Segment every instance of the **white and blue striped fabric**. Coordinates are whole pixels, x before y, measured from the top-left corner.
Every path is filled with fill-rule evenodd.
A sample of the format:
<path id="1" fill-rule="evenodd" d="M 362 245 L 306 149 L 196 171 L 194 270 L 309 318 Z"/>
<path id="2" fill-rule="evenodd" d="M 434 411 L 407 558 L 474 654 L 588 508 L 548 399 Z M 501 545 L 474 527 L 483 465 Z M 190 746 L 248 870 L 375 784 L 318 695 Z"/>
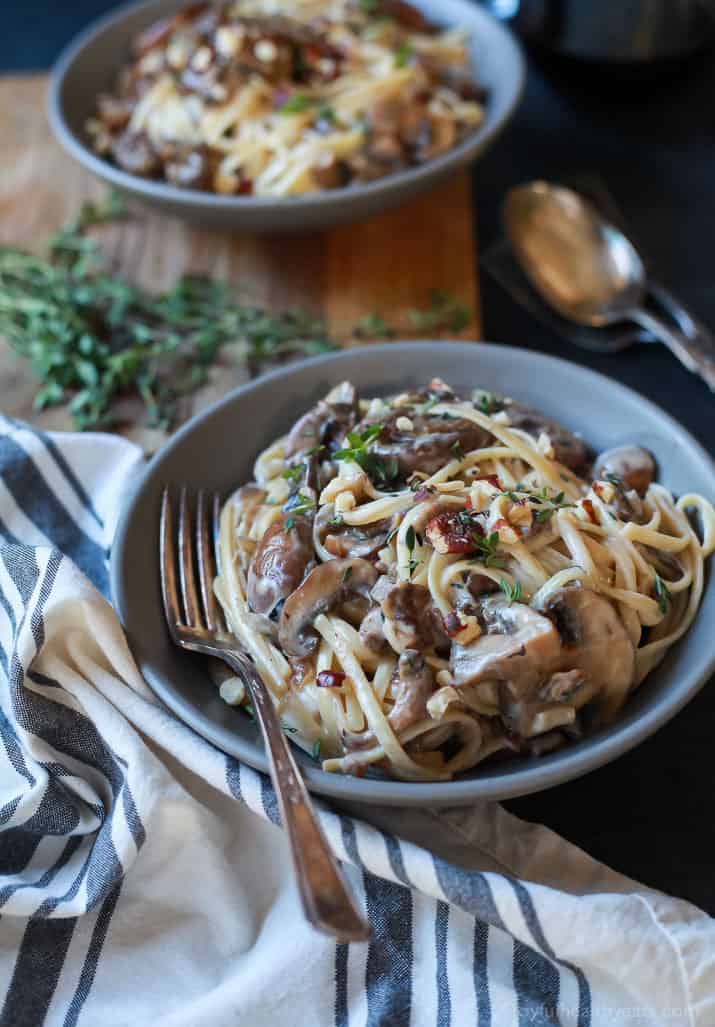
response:
<path id="1" fill-rule="evenodd" d="M 371 943 L 338 945 L 310 930 L 302 919 L 269 781 L 213 748 L 168 714 L 140 677 L 107 596 L 107 557 L 121 496 L 142 462 L 139 450 L 123 440 L 103 435 L 43 435 L 26 426 L 0 418 L 0 927 L 0 1023 L 5 1027 L 158 1027 L 463 1027 L 611 1027 L 622 1024 L 656 1027 L 711 1027 L 715 1022 L 715 929 L 711 919 L 689 904 L 654 892 L 609 870 L 544 828 L 520 822 L 493 803 L 449 811 L 370 810 L 371 825 L 351 811 L 322 809 L 323 824 L 375 929 Z"/>

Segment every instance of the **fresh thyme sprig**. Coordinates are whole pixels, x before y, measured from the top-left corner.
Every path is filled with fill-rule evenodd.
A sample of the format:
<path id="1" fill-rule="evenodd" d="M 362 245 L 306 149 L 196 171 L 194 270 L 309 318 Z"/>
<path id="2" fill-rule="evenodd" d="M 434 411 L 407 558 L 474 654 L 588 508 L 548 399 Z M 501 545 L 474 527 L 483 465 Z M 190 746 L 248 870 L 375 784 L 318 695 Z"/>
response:
<path id="1" fill-rule="evenodd" d="M 664 616 L 667 614 L 669 604 L 672 600 L 672 594 L 661 577 L 658 572 L 655 572 L 655 594 L 660 609 Z"/>
<path id="2" fill-rule="evenodd" d="M 0 334 L 27 360 L 42 384 L 34 400 L 37 408 L 66 403 L 77 427 L 109 426 L 117 422 L 117 400 L 130 394 L 142 399 L 151 425 L 169 427 L 176 418 L 176 399 L 202 385 L 225 345 L 236 349 L 252 365 L 289 353 L 309 354 L 336 348 L 322 324 L 297 312 L 276 316 L 240 301 L 233 288 L 225 282 L 190 276 L 181 278 L 165 293 L 154 295 L 111 274 L 103 263 L 97 243 L 86 234 L 89 228 L 122 217 L 122 203 L 113 193 L 104 204 L 85 203 L 76 217 L 53 236 L 40 257 L 13 247 L 0 247 Z"/>
<path id="3" fill-rule="evenodd" d="M 399 471 L 398 461 L 395 457 L 383 459 L 370 451 L 370 445 L 379 435 L 382 430 L 382 425 L 377 424 L 369 427 L 361 433 L 355 432 L 349 432 L 346 439 L 347 445 L 333 453 L 333 459 L 349 461 L 356 463 L 363 469 L 374 484 L 379 487 L 386 487 L 397 478 Z"/>
<path id="4" fill-rule="evenodd" d="M 40 256 L 9 246 L 0 246 L 0 333 L 29 364 L 41 384 L 34 399 L 36 409 L 65 404 L 78 428 L 112 427 L 126 419 L 125 397 L 139 398 L 150 426 L 170 428 L 178 418 L 177 400 L 204 384 L 225 347 L 234 351 L 254 370 L 264 362 L 289 355 L 308 355 L 338 348 L 321 322 L 297 311 L 276 315 L 242 301 L 230 283 L 197 276 L 183 276 L 165 293 L 153 294 L 112 274 L 104 262 L 97 242 L 87 231 L 125 216 L 120 195 L 112 192 L 103 203 L 86 202 L 72 219 L 49 240 Z M 411 309 L 402 317 L 422 333 L 459 329 L 470 321 L 471 311 L 443 290 L 433 290 L 426 310 Z M 357 336 L 390 338 L 397 333 L 380 314 L 367 315 L 359 321 Z M 385 486 L 397 476 L 397 466 L 373 457 L 369 472 L 376 484 Z"/>
<path id="5" fill-rule="evenodd" d="M 496 531 L 484 536 L 475 531 L 472 534 L 472 541 L 477 555 L 474 557 L 474 561 L 482 564 L 487 567 L 504 568 L 505 564 L 505 558 L 498 553 L 499 535 Z"/>
<path id="6" fill-rule="evenodd" d="M 501 589 L 510 605 L 515 602 L 519 602 L 522 594 L 522 585 L 520 581 L 512 584 L 504 578 L 500 578 L 499 583 Z"/>
<path id="7" fill-rule="evenodd" d="M 432 289 L 429 294 L 427 306 L 421 308 L 413 307 L 398 313 L 391 317 L 390 322 L 380 311 L 373 311 L 361 317 L 351 331 L 356 339 L 391 339 L 405 331 L 409 334 L 414 331 L 423 336 L 448 332 L 459 332 L 469 324 L 472 318 L 472 309 L 445 289 Z M 434 404 L 440 401 L 440 397 L 434 397 Z"/>

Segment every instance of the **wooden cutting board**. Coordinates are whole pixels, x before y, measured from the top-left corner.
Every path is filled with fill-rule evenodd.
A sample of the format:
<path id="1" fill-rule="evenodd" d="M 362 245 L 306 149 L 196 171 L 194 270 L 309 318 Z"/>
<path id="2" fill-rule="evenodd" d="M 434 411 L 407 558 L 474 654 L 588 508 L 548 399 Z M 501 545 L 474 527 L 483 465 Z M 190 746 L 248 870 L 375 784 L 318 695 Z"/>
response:
<path id="1" fill-rule="evenodd" d="M 459 334 L 464 338 L 480 338 L 471 179 L 464 171 L 421 198 L 365 222 L 338 227 L 324 233 L 263 237 L 240 237 L 201 230 L 141 208 L 132 208 L 128 220 L 102 229 L 101 239 L 116 272 L 149 288 L 164 289 L 184 272 L 208 273 L 235 281 L 243 299 L 278 310 L 298 307 L 324 318 L 332 335 L 346 339 L 362 315 L 377 311 L 389 321 L 408 309 L 426 307 L 431 288 L 445 289 L 473 310 L 473 321 Z M 35 248 L 64 221 L 75 214 L 85 198 L 101 196 L 104 188 L 67 156 L 52 137 L 45 113 L 46 76 L 0 76 L 0 137 L 2 149 L 0 180 L 0 243 Z M 62 429 L 72 427 L 68 415 L 60 409 L 37 412 L 31 406 L 36 387 L 27 365 L 0 341 L 0 410 L 45 428 Z M 207 386 L 194 396 L 182 414 L 194 413 L 248 377 L 245 369 L 232 362 L 228 352 Z M 126 431 L 151 450 L 161 441 L 161 436 L 138 427 Z"/>

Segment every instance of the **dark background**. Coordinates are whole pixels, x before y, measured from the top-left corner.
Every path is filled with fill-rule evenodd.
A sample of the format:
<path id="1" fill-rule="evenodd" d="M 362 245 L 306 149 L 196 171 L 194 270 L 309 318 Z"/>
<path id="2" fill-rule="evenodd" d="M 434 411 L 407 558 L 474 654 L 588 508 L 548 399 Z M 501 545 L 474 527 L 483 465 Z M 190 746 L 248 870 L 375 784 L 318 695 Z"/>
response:
<path id="1" fill-rule="evenodd" d="M 478 236 L 482 253 L 499 234 L 499 206 L 508 186 L 539 176 L 555 180 L 596 175 L 612 194 L 659 277 L 706 322 L 715 327 L 713 252 L 715 244 L 715 60 L 711 54 L 640 70 L 573 64 L 531 50 L 525 100 L 509 130 L 474 172 Z M 715 915 L 713 783 L 715 680 L 664 729 L 628 755 L 576 782 L 505 804 L 521 817 L 545 823 L 601 860 L 647 884 L 688 899 Z M 574 348 L 519 307 L 483 272 L 481 282 L 485 337 L 561 355 L 613 376 L 666 408 L 712 451 L 715 428 L 715 400 L 704 384 L 684 370 L 664 347 L 641 345 L 617 356 L 599 356 Z M 30 0 L 5 5 L 0 41 L 0 72 L 49 68 L 61 48 L 91 18 L 114 5 L 106 0 Z"/>

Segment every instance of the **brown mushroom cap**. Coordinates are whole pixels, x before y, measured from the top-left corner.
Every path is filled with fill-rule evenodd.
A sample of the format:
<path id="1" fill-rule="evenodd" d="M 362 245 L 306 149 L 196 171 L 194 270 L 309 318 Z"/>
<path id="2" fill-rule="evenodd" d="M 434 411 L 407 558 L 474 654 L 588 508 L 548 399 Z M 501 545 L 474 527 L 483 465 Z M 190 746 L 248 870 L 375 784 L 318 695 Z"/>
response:
<path id="1" fill-rule="evenodd" d="M 396 461 L 399 473 L 404 478 L 416 471 L 431 475 L 455 457 L 455 451 L 469 452 L 487 445 L 491 436 L 485 430 L 466 418 L 448 418 L 428 413 L 420 414 L 410 407 L 395 408 L 386 418 L 373 419 L 365 418 L 355 430 L 359 431 L 379 422 L 382 427 L 380 434 L 371 442 L 370 451 L 383 461 Z M 397 427 L 397 420 L 406 416 L 412 422 L 413 428 L 407 432 Z"/>
<path id="2" fill-rule="evenodd" d="M 310 410 L 295 423 L 288 436 L 285 449 L 286 459 L 297 460 L 318 446 L 325 445 L 329 447 L 353 428 L 358 416 L 358 399 L 355 387 L 350 382 L 343 382 L 334 388 Z"/>
<path id="3" fill-rule="evenodd" d="M 481 614 L 488 632 L 466 646 L 453 642 L 450 661 L 456 686 L 479 683 L 486 680 L 510 681 L 513 692 L 519 695 L 527 694 L 549 673 L 558 667 L 561 654 L 561 642 L 557 630 L 549 619 L 525 604 L 508 602 L 500 597 L 482 601 Z"/>
<path id="4" fill-rule="evenodd" d="M 656 474 L 656 466 L 655 461 L 651 453 L 642 447 L 634 445 L 625 445 L 607 450 L 598 456 L 593 468 L 593 477 L 599 480 L 610 474 L 621 480 L 625 489 L 636 491 L 639 496 L 643 496 L 654 479 Z"/>
<path id="5" fill-rule="evenodd" d="M 300 516 L 292 515 L 293 526 L 286 529 L 286 521 L 289 515 L 284 515 L 267 529 L 254 553 L 249 566 L 247 582 L 247 596 L 249 604 L 254 612 L 269 616 L 282 600 L 287 599 L 300 584 L 313 561 L 312 528 L 310 519 Z"/>
<path id="6" fill-rule="evenodd" d="M 307 656 L 317 647 L 318 639 L 312 625 L 316 617 L 356 595 L 367 597 L 378 578 L 378 573 L 373 565 L 362 559 L 336 559 L 318 565 L 306 576 L 302 583 L 286 600 L 281 613 L 279 624 L 279 640 L 283 650 L 292 656 Z"/>
<path id="7" fill-rule="evenodd" d="M 335 524 L 336 517 L 334 504 L 330 503 L 321 507 L 315 519 L 315 530 L 317 537 L 324 548 L 332 557 L 343 558 L 373 558 L 385 544 L 392 525 L 391 517 L 367 524 L 363 527 L 349 525 L 345 522 Z"/>
<path id="8" fill-rule="evenodd" d="M 447 648 L 450 642 L 443 625 L 439 612 L 434 608 L 430 591 L 426 587 L 408 582 L 403 582 L 391 588 L 382 602 L 382 611 L 384 615 L 384 632 L 393 649 L 397 652 L 402 653 L 408 650 L 418 650 L 422 651 L 440 647 Z"/>
<path id="9" fill-rule="evenodd" d="M 547 601 L 546 610 L 558 629 L 563 645 L 560 669 L 579 669 L 584 673 L 588 682 L 598 688 L 599 705 L 607 716 L 617 712 L 635 678 L 635 649 L 617 611 L 607 598 L 591 589 L 578 587 L 560 589 Z"/>
<path id="10" fill-rule="evenodd" d="M 403 652 L 398 660 L 395 703 L 388 716 L 388 720 L 394 731 L 398 734 L 427 716 L 426 704 L 435 689 L 434 673 L 420 652 L 409 648 Z"/>
<path id="11" fill-rule="evenodd" d="M 584 472 L 589 463 L 590 455 L 586 443 L 578 436 L 542 412 L 514 401 L 510 401 L 504 406 L 512 427 L 522 430 L 533 436 L 538 436 L 542 431 L 549 436 L 557 461 L 577 473 Z"/>

